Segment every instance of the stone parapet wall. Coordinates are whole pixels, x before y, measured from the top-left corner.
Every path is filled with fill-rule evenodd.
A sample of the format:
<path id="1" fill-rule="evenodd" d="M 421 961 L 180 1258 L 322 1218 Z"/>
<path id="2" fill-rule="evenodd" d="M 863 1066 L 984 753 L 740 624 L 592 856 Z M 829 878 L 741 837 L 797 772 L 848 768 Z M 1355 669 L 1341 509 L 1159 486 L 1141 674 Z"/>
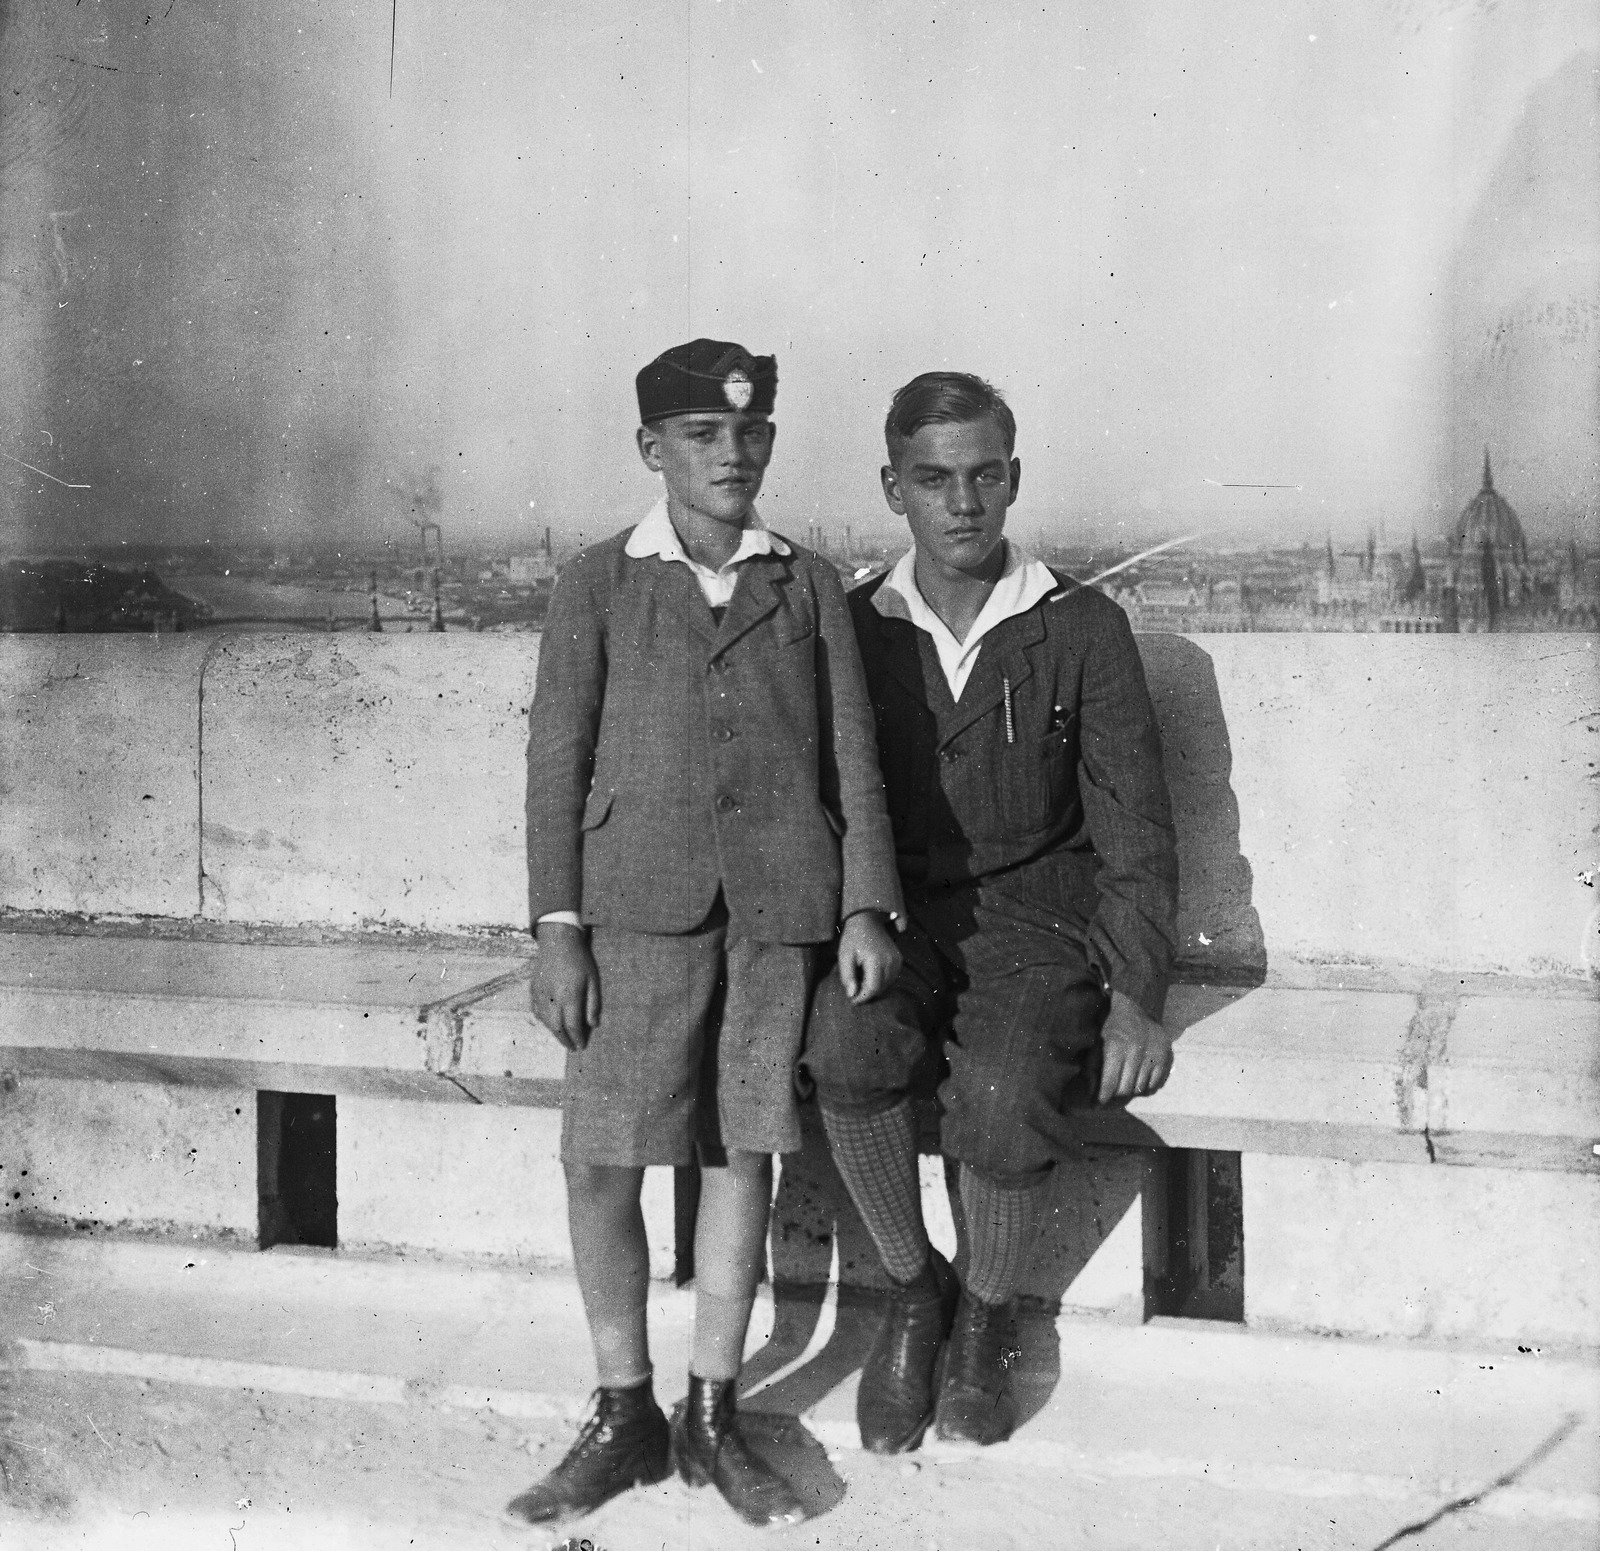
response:
<path id="1" fill-rule="evenodd" d="M 1200 1180 L 1221 1179 L 1244 1230 L 1199 1269 L 1255 1323 L 1423 1337 L 1469 1335 L 1600 1346 L 1593 1248 L 1600 1234 L 1600 1016 L 1595 983 L 1600 816 L 1600 700 L 1592 639 L 1326 636 L 1142 637 L 1165 742 L 1183 869 L 1180 972 L 1169 1012 L 1179 1060 L 1166 1090 L 1121 1112 L 1083 1112 L 1081 1159 L 1062 1167 L 1030 1294 L 1128 1318 L 1152 1312 L 1184 1274 L 1172 1255 L 1206 1238 Z M 526 1015 L 527 919 L 522 839 L 523 751 L 538 650 L 528 638 L 295 636 L 218 639 L 0 638 L 0 1226 L 251 1239 L 258 1225 L 257 1090 L 337 1095 L 340 1245 L 563 1262 L 567 1251 L 557 1147 L 560 1051 Z M 771 1250 L 775 1278 L 874 1282 L 880 1274 L 816 1133 L 781 1172 Z M 647 1209 L 656 1273 L 671 1275 L 684 1237 L 671 1171 L 649 1171 Z M 930 1223 L 956 1248 L 935 1160 L 924 1159 Z"/>
<path id="2" fill-rule="evenodd" d="M 0 640 L 0 774 L 6 805 L 0 852 L 0 909 L 362 929 L 526 930 L 522 759 L 538 649 L 527 637 L 237 636 L 233 638 L 17 637 Z M 1182 957 L 1191 978 L 1259 978 L 1302 964 L 1587 978 L 1596 964 L 1600 799 L 1600 665 L 1590 638 L 1153 637 L 1141 643 L 1166 742 L 1183 861 Z"/>

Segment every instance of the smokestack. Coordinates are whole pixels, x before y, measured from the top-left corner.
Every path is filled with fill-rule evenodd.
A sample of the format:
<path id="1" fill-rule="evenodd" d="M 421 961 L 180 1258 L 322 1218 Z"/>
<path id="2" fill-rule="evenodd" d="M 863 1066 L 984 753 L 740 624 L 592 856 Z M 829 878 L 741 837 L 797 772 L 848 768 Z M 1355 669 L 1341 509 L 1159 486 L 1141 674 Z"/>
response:
<path id="1" fill-rule="evenodd" d="M 369 622 L 367 628 L 370 633 L 381 633 L 383 629 L 379 613 L 376 569 L 369 573 Z"/>

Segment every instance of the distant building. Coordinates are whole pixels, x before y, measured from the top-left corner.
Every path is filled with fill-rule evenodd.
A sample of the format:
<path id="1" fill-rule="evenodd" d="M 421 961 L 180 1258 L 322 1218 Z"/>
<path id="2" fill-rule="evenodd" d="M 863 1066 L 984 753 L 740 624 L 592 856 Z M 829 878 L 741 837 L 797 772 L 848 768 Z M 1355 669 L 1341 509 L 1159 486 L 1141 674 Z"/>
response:
<path id="1" fill-rule="evenodd" d="M 1481 488 L 1462 510 L 1448 537 L 1450 565 L 1446 586 L 1453 590 L 1456 616 L 1461 630 L 1494 630 L 1503 616 L 1534 604 L 1539 596 L 1522 525 L 1516 512 L 1494 485 L 1489 450 L 1485 448 Z"/>
<path id="2" fill-rule="evenodd" d="M 527 586 L 554 579 L 557 568 L 548 554 L 541 552 L 532 555 L 512 556 L 508 561 L 506 571 L 507 578 L 514 584 Z"/>

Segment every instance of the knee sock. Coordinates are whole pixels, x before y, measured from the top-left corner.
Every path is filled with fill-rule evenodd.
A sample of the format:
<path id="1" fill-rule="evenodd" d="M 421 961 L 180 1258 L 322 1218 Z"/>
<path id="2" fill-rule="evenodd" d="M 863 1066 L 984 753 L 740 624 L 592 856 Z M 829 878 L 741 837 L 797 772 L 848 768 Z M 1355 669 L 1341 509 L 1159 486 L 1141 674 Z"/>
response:
<path id="1" fill-rule="evenodd" d="M 959 1192 L 966 1221 L 969 1249 L 966 1290 L 972 1297 L 986 1304 L 1001 1305 L 1013 1296 L 1028 1265 L 1051 1176 L 1048 1172 L 1022 1185 L 1000 1183 L 962 1163 L 959 1173 Z"/>
<path id="2" fill-rule="evenodd" d="M 703 1168 L 695 1235 L 695 1270 L 696 1300 L 690 1373 L 701 1379 L 719 1381 L 736 1379 L 742 1365 L 744 1345 L 756 1290 L 766 1263 L 766 1242 L 771 1210 L 771 1159 L 765 1155 L 731 1152 L 725 1165 Z"/>
<path id="3" fill-rule="evenodd" d="M 902 1099 L 888 1110 L 868 1113 L 820 1107 L 837 1168 L 891 1278 L 900 1283 L 914 1282 L 928 1264 L 931 1247 L 922 1215 L 914 1113 L 909 1099 Z"/>
<path id="4" fill-rule="evenodd" d="M 649 1282 L 649 1253 L 639 1195 L 642 1170 L 581 1165 L 567 1170 L 569 1223 L 576 1270 L 591 1335 L 600 1387 L 623 1389 L 647 1383 L 651 1376 L 646 1317 Z"/>

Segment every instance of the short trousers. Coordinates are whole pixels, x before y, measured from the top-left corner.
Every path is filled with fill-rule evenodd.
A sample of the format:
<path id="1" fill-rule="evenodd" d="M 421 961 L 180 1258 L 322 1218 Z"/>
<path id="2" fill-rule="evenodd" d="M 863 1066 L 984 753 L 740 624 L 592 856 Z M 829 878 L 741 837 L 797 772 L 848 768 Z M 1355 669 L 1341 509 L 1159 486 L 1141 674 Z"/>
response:
<path id="1" fill-rule="evenodd" d="M 731 935 L 721 895 L 706 921 L 690 934 L 648 935 L 601 926 L 591 928 L 591 948 L 599 970 L 601 1015 L 583 1051 L 568 1051 L 565 1070 L 561 1156 L 567 1162 L 636 1167 L 721 1162 L 727 1150 L 763 1153 L 799 1151 L 802 1143 L 793 1069 L 800 1051 L 817 952 L 815 945 L 774 944 Z"/>
<path id="2" fill-rule="evenodd" d="M 1070 1091 L 1098 1037 L 1109 1003 L 1080 943 L 1045 926 L 1001 895 L 980 885 L 908 898 L 908 926 L 899 938 L 903 968 L 890 990 L 873 1002 L 853 1008 L 831 973 L 818 982 L 802 1061 L 825 1106 L 869 1111 L 888 1107 L 910 1092 L 919 1067 L 925 1067 L 931 1046 L 945 1032 L 948 1072 L 938 1085 L 943 1153 L 990 1175 L 1023 1180 L 1047 1169 L 1074 1147 Z"/>

